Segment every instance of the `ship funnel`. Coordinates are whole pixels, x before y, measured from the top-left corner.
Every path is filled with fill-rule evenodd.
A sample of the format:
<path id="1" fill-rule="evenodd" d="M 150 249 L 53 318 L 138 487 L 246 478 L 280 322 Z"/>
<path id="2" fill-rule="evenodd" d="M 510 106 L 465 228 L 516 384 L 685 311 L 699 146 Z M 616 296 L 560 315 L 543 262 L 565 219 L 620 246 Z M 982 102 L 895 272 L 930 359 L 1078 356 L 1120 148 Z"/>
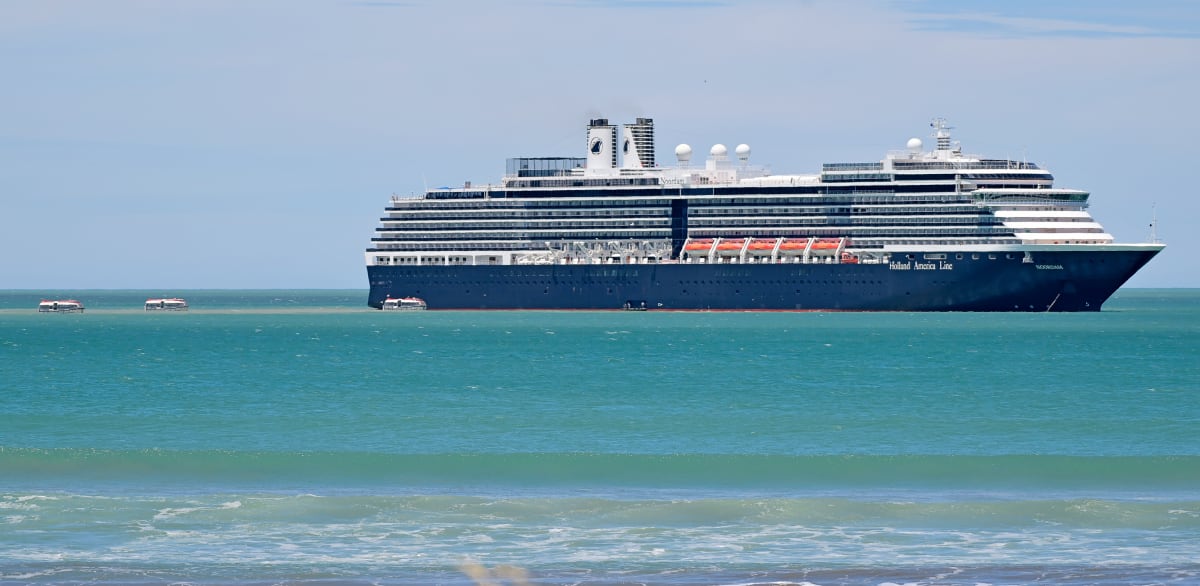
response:
<path id="1" fill-rule="evenodd" d="M 617 167 L 617 156 L 615 148 L 617 133 L 616 126 L 609 124 L 607 119 L 592 119 L 588 124 L 587 145 L 587 159 L 586 168 L 591 169 L 613 169 Z"/>
<path id="2" fill-rule="evenodd" d="M 656 166 L 655 153 L 653 120 L 649 118 L 637 118 L 635 123 L 624 124 L 624 140 L 622 149 L 623 159 L 623 167 L 628 168 L 652 168 Z"/>

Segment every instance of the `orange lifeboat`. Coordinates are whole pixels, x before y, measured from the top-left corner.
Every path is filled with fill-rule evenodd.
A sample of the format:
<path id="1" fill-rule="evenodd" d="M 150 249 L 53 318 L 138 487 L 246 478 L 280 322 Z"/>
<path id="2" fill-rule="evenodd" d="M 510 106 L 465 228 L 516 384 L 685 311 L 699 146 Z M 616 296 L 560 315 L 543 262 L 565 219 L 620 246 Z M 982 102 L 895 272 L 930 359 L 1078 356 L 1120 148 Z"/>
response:
<path id="1" fill-rule="evenodd" d="M 839 246 L 839 240 L 835 239 L 820 239 L 813 243 L 812 250 L 836 250 Z"/>
<path id="2" fill-rule="evenodd" d="M 717 251 L 740 251 L 745 243 L 745 239 L 737 239 L 733 240 L 724 240 L 719 243 L 717 247 Z"/>
<path id="3" fill-rule="evenodd" d="M 755 239 L 750 242 L 747 250 L 761 252 L 768 252 L 773 251 L 776 243 L 776 239 Z"/>
<path id="4" fill-rule="evenodd" d="M 684 250 L 688 252 L 707 252 L 712 248 L 713 239 L 700 239 L 696 240 L 692 240 L 685 246 Z"/>
<path id="5" fill-rule="evenodd" d="M 859 259 L 856 255 L 849 253 L 844 252 L 841 257 L 841 262 L 845 264 L 859 264 Z"/>
<path id="6" fill-rule="evenodd" d="M 807 247 L 808 239 L 785 239 L 780 245 L 779 250 L 787 252 L 802 252 Z"/>

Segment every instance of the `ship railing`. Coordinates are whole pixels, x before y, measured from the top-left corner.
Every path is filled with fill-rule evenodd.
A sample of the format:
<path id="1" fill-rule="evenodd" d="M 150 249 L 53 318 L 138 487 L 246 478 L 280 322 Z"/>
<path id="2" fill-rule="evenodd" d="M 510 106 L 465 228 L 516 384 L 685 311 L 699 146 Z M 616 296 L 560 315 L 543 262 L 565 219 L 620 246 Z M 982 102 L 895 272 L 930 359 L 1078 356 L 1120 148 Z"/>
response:
<path id="1" fill-rule="evenodd" d="M 888 156 L 893 159 L 892 163 L 894 168 L 898 170 L 970 170 L 974 169 L 997 170 L 1043 170 L 1034 163 L 1023 161 L 989 159 L 979 160 L 937 161 L 926 161 L 918 159 L 909 159 L 909 154 L 905 151 L 890 151 Z M 972 155 L 967 155 L 967 158 L 979 158 Z"/>
<path id="2" fill-rule="evenodd" d="M 872 163 L 825 163 L 822 167 L 822 171 L 877 171 L 882 170 L 882 164 L 877 162 Z"/>

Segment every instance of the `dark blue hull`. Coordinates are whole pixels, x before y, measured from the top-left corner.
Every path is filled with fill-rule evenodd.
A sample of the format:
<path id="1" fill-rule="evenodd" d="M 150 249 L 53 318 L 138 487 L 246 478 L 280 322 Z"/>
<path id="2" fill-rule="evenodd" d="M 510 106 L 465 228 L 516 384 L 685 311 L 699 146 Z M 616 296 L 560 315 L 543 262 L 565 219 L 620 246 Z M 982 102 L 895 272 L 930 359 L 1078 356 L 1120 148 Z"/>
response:
<path id="1" fill-rule="evenodd" d="M 1098 311 L 1111 294 L 1158 252 L 1157 247 L 1115 250 L 1036 251 L 1031 263 L 1020 253 L 948 253 L 945 260 L 928 260 L 920 254 L 886 264 L 663 264 L 431 266 L 368 266 L 370 289 L 368 305 L 379 308 L 385 297 L 417 296 L 425 300 L 429 309 L 618 309 L 627 307 L 667 310 L 838 310 L 861 311 Z"/>

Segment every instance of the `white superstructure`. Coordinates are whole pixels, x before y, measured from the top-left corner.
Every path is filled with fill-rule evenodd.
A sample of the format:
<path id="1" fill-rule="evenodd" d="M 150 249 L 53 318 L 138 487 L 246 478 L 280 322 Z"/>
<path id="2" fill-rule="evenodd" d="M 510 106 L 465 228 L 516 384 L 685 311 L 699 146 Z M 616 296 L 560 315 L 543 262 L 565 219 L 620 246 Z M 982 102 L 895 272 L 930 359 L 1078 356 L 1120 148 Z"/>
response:
<path id="1" fill-rule="evenodd" d="M 693 148 L 685 143 L 675 147 L 676 167 L 656 166 L 653 119 L 640 118 L 620 130 L 606 119 L 593 119 L 587 127 L 586 157 L 511 158 L 501 184 L 432 190 L 415 198 L 394 198 L 366 255 L 367 265 L 402 266 L 447 265 L 711 263 L 885 263 L 893 253 L 915 250 L 1022 251 L 1031 246 L 1114 246 L 1114 239 L 1088 214 L 1088 192 L 1054 187 L 1052 174 L 1032 163 L 964 154 L 943 119 L 933 121 L 935 148 L 928 151 L 916 137 L 875 163 L 827 163 L 818 174 L 774 174 L 750 163 L 751 146 L 714 144 L 702 164 L 693 161 Z"/>

